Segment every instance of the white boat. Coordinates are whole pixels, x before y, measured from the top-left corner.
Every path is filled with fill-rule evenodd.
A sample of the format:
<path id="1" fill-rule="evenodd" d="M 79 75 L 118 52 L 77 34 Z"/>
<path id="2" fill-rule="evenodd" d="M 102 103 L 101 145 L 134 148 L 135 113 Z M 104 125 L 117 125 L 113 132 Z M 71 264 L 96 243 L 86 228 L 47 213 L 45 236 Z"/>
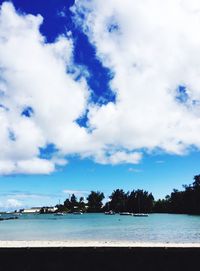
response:
<path id="1" fill-rule="evenodd" d="M 136 213 L 134 214 L 133 215 L 133 216 L 138 217 L 148 217 L 150 215 L 143 213 Z"/>
<path id="2" fill-rule="evenodd" d="M 58 216 L 63 216 L 65 214 L 61 212 L 57 212 L 59 213 L 56 213 L 53 215 Z"/>
<path id="3" fill-rule="evenodd" d="M 77 212 L 73 212 L 73 214 L 78 215 L 82 215 L 83 213 L 79 211 L 75 211 Z"/>
<path id="4" fill-rule="evenodd" d="M 122 215 L 131 216 L 133 215 L 133 213 L 127 212 L 122 212 L 118 214 Z"/>
<path id="5" fill-rule="evenodd" d="M 106 215 L 116 215 L 114 214 L 116 213 L 111 210 L 103 213 Z"/>
<path id="6" fill-rule="evenodd" d="M 141 213 L 140 202 L 140 196 L 138 196 L 138 213 L 134 213 L 133 216 L 136 217 L 147 217 L 150 216 L 146 213 Z"/>

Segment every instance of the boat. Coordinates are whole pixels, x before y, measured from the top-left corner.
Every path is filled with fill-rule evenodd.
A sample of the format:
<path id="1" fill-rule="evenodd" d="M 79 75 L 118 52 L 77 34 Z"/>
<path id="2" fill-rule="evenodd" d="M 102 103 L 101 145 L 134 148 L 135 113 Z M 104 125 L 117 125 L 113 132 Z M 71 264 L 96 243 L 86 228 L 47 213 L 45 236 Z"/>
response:
<path id="1" fill-rule="evenodd" d="M 141 213 L 140 202 L 140 197 L 138 194 L 138 213 L 134 213 L 133 216 L 136 217 L 147 217 L 150 216 L 146 213 Z"/>
<path id="2" fill-rule="evenodd" d="M 111 210 L 103 213 L 106 215 L 115 215 L 115 212 Z"/>
<path id="3" fill-rule="evenodd" d="M 127 212 L 122 212 L 118 214 L 122 215 L 131 216 L 133 215 L 133 213 Z"/>
<path id="4" fill-rule="evenodd" d="M 65 214 L 61 212 L 57 212 L 59 213 L 56 213 L 53 215 L 58 216 L 63 216 Z"/>
<path id="5" fill-rule="evenodd" d="M 138 217 L 148 217 L 150 215 L 143 213 L 136 213 L 134 214 L 133 215 L 133 216 Z"/>
<path id="6" fill-rule="evenodd" d="M 80 215 L 84 214 L 80 211 L 77 211 L 72 213 L 75 215 Z"/>

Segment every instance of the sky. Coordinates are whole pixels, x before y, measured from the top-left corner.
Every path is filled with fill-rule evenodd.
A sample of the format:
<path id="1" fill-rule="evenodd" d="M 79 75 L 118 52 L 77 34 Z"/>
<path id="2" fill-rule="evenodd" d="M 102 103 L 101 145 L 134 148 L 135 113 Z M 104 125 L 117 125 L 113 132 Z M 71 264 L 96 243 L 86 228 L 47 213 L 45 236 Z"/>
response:
<path id="1" fill-rule="evenodd" d="M 159 0 L 123 0 L 109 0 L 103 5 L 101 0 L 53 0 L 33 1 L 14 0 L 12 1 L 0 1 L 0 185 L 0 209 L 5 210 L 16 209 L 34 206 L 46 206 L 61 203 L 73 193 L 86 198 L 90 190 L 103 191 L 107 199 L 114 189 L 121 188 L 126 191 L 141 188 L 153 193 L 155 199 L 162 198 L 171 193 L 173 188 L 182 189 L 182 185 L 192 183 L 194 175 L 199 174 L 200 148 L 200 36 L 198 35 L 200 26 L 200 3 L 196 0 L 170 0 L 165 3 Z"/>

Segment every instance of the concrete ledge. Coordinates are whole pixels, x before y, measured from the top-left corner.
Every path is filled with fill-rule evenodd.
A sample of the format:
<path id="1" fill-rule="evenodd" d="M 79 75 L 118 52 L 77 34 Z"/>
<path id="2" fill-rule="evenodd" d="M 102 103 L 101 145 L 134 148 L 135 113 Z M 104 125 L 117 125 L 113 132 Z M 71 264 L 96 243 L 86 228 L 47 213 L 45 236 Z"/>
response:
<path id="1" fill-rule="evenodd" d="M 79 270 L 94 270 L 92 271 L 117 270 L 157 270 L 161 271 L 182 270 L 199 270 L 200 248 L 198 247 L 24 247 L 18 248 L 14 247 L 6 248 L 0 247 L 0 270 L 4 271 L 12 270 L 47 271 L 56 270 L 54 271 Z"/>
<path id="2" fill-rule="evenodd" d="M 45 247 L 43 248 L 52 247 L 105 247 L 138 247 L 153 247 L 168 248 L 172 247 L 173 248 L 200 248 L 200 243 L 166 243 L 144 242 L 122 241 L 112 241 L 106 240 L 108 241 L 98 240 L 99 241 L 91 240 L 79 240 L 57 241 L 46 241 L 36 240 L 34 241 L 0 241 L 0 248 L 22 248 Z"/>

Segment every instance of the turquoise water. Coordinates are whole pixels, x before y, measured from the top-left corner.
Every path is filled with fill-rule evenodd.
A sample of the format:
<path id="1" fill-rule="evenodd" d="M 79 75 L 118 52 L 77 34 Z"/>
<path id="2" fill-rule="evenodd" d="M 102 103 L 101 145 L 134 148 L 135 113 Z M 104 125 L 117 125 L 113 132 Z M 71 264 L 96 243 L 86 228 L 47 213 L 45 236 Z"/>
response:
<path id="1" fill-rule="evenodd" d="M 88 214 L 78 215 L 68 214 L 64 216 L 56 216 L 52 215 L 22 215 L 16 220 L 0 221 L 0 240 L 106 240 L 119 241 L 162 242 L 185 243 L 200 243 L 200 216 L 165 214 L 151 214 L 147 217 L 121 216 L 117 214 L 112 216 L 101 214 Z"/>

